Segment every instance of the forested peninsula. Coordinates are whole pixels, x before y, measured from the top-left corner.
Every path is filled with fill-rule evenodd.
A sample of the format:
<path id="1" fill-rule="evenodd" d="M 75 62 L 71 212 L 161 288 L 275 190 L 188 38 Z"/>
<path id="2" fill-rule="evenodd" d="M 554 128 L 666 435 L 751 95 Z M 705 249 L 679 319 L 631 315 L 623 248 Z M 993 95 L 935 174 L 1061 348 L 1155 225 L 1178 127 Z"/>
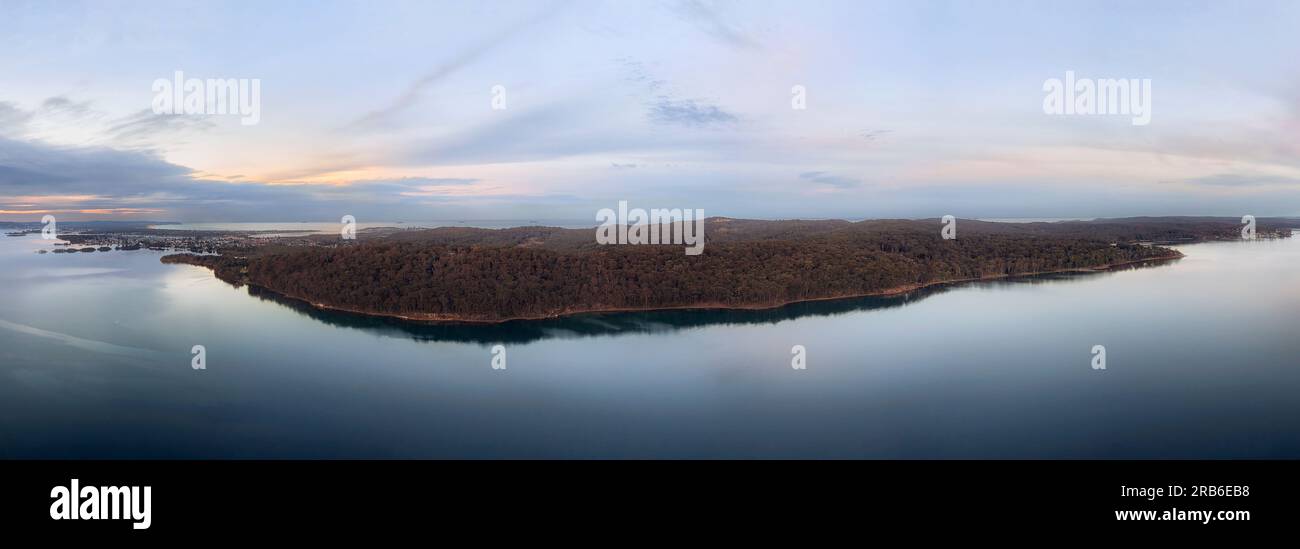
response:
<path id="1" fill-rule="evenodd" d="M 1055 272 L 1107 269 L 1119 265 L 1179 258 L 1183 254 L 1159 244 L 1240 239 L 1240 225 L 1224 218 L 1142 218 L 1050 223 L 994 223 L 959 219 L 955 239 L 942 239 L 940 220 L 770 221 L 708 218 L 704 253 L 686 256 L 680 245 L 598 245 L 591 229 L 524 227 L 509 229 L 446 228 L 363 233 L 358 240 L 342 241 L 336 236 L 318 236 L 319 244 L 305 247 L 238 249 L 214 255 L 179 254 L 162 257 L 162 261 L 210 267 L 221 280 L 237 285 L 252 285 L 321 308 L 423 321 L 480 322 L 547 318 L 580 313 L 685 308 L 768 308 L 801 301 L 899 293 L 935 284 Z M 1289 222 L 1261 220 L 1259 231 L 1265 237 L 1289 237 Z"/>

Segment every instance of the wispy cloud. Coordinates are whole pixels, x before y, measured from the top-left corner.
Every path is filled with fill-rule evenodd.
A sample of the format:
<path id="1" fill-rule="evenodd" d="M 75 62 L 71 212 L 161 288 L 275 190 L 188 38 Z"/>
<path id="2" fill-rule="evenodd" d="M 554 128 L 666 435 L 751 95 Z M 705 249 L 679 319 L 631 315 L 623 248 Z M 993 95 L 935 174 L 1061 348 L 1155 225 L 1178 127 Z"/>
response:
<path id="1" fill-rule="evenodd" d="M 698 99 L 681 98 L 667 81 L 653 75 L 642 62 L 624 57 L 616 60 L 620 65 L 625 75 L 624 80 L 638 88 L 637 94 L 646 97 L 653 97 L 647 103 L 647 117 L 651 122 L 697 128 L 737 123 L 739 117 L 710 102 Z"/>
<path id="2" fill-rule="evenodd" d="M 1268 175 L 1220 174 L 1211 176 L 1191 179 L 1183 182 L 1193 185 L 1211 187 L 1225 187 L 1234 188 L 1257 187 L 1290 186 L 1300 186 L 1300 178 L 1292 177 Z"/>
<path id="3" fill-rule="evenodd" d="M 624 80 L 639 87 L 643 87 L 651 92 L 658 92 L 666 86 L 667 82 L 652 75 L 642 62 L 631 58 L 624 57 L 615 60 L 622 66 L 623 73 L 625 73 Z"/>
<path id="4" fill-rule="evenodd" d="M 719 106 L 690 99 L 676 100 L 662 97 L 650 105 L 648 116 L 654 122 L 662 124 L 671 124 L 692 127 L 707 127 L 734 124 L 740 119 L 736 116 L 724 110 Z"/>
<path id="5" fill-rule="evenodd" d="M 8 136 L 12 137 L 21 135 L 27 132 L 26 126 L 33 116 L 31 112 L 22 109 L 12 102 L 0 101 L 0 136 Z"/>
<path id="6" fill-rule="evenodd" d="M 472 64 L 503 45 L 522 36 L 525 31 L 546 21 L 558 14 L 568 1 L 551 3 L 540 11 L 522 19 L 460 50 L 409 85 L 401 94 L 384 106 L 363 115 L 347 125 L 348 129 L 371 129 L 388 127 L 393 124 L 397 116 L 420 101 L 426 90 L 458 71 Z"/>
<path id="7" fill-rule="evenodd" d="M 824 171 L 810 171 L 799 174 L 800 179 L 841 189 L 851 188 L 860 186 L 861 182 L 859 179 L 835 175 Z"/>
<path id="8" fill-rule="evenodd" d="M 93 113 L 90 101 L 75 101 L 63 95 L 47 98 L 41 105 L 42 110 L 50 114 L 67 116 L 75 118 L 83 117 Z"/>
<path id="9" fill-rule="evenodd" d="M 138 143 L 147 141 L 151 143 L 160 137 L 188 132 L 203 132 L 216 126 L 210 117 L 201 115 L 185 115 L 155 114 L 149 109 L 144 109 L 131 115 L 113 121 L 106 131 L 112 140 L 124 144 Z"/>
<path id="10" fill-rule="evenodd" d="M 694 25 L 702 32 L 720 42 L 737 48 L 748 49 L 758 49 L 761 45 L 748 34 L 738 27 L 726 20 L 712 4 L 707 4 L 700 0 L 682 0 L 676 4 L 674 11 L 681 17 Z"/>

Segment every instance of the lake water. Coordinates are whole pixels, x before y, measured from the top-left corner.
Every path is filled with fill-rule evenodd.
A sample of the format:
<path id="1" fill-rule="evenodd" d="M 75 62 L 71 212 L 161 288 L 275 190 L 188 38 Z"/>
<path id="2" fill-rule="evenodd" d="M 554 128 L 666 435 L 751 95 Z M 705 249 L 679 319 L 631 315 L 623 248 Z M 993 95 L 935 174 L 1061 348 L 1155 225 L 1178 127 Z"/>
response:
<path id="1" fill-rule="evenodd" d="M 157 251 L 37 255 L 51 244 L 36 236 L 0 238 L 0 456 L 49 458 L 470 457 L 1261 458 L 1300 458 L 1300 239 L 1184 245 L 1184 260 L 1112 272 L 954 285 L 903 296 L 809 303 L 760 312 L 707 311 L 606 315 L 488 327 L 411 325 L 314 311 L 224 284 L 200 267 L 159 264 Z M 506 370 L 493 370 L 491 348 L 499 342 L 506 349 Z M 192 346 L 206 346 L 207 369 L 191 369 Z M 807 370 L 791 368 L 793 345 L 807 348 Z M 1105 345 L 1107 369 L 1092 369 L 1093 345 Z"/>
<path id="2" fill-rule="evenodd" d="M 443 227 L 469 227 L 491 229 L 497 229 L 527 226 L 543 226 L 569 228 L 591 228 L 597 225 L 598 221 L 590 220 L 434 220 L 430 221 L 358 221 L 355 226 L 359 230 L 379 228 L 425 229 Z M 152 225 L 148 228 L 162 230 L 201 231 L 248 231 L 286 233 L 337 234 L 341 229 L 341 223 L 335 222 L 233 222 L 229 223 L 181 223 Z"/>

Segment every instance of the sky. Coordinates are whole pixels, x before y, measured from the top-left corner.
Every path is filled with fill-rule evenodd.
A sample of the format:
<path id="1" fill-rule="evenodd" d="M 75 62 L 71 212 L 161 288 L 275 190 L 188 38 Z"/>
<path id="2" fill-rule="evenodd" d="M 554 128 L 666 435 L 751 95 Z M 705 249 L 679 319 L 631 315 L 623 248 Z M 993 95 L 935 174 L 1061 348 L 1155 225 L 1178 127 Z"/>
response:
<path id="1" fill-rule="evenodd" d="M 114 219 L 181 221 L 332 221 L 351 214 L 360 221 L 595 219 L 595 212 L 625 199 L 634 207 L 704 209 L 707 215 L 756 218 L 1107 217 L 1138 215 L 1300 216 L 1300 2 L 929 1 L 484 0 L 480 1 L 61 2 L 0 1 L 0 221 Z M 1045 83 L 1070 71 L 1079 79 L 1150 79 L 1150 123 L 1136 126 L 1126 114 L 1046 114 Z M 258 123 L 245 125 L 238 114 L 157 114 L 155 80 L 171 80 L 177 71 L 197 79 L 257 79 Z"/>

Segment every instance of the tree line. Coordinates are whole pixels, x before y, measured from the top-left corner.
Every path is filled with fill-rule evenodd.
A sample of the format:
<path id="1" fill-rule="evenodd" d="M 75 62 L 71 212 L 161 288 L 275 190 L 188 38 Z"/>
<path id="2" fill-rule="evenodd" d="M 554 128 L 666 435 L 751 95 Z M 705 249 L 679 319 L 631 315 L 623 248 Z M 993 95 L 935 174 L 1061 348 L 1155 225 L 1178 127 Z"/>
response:
<path id="1" fill-rule="evenodd" d="M 937 223 L 922 228 L 904 223 L 877 230 L 811 230 L 795 236 L 766 228 L 761 239 L 723 237 L 710 239 L 702 256 L 685 256 L 679 246 L 629 245 L 568 245 L 548 248 L 533 230 L 526 242 L 451 244 L 420 238 L 379 239 L 348 246 L 295 248 L 245 256 L 167 256 L 163 261 L 191 263 L 211 267 L 221 279 L 238 284 L 250 284 L 314 303 L 366 313 L 484 321 L 523 317 L 545 317 L 584 311 L 689 307 L 767 307 L 795 301 L 871 294 L 940 282 L 1097 267 L 1178 255 L 1170 249 L 1100 239 L 969 230 L 955 240 L 940 240 Z M 487 241 L 475 232 L 471 240 Z"/>

